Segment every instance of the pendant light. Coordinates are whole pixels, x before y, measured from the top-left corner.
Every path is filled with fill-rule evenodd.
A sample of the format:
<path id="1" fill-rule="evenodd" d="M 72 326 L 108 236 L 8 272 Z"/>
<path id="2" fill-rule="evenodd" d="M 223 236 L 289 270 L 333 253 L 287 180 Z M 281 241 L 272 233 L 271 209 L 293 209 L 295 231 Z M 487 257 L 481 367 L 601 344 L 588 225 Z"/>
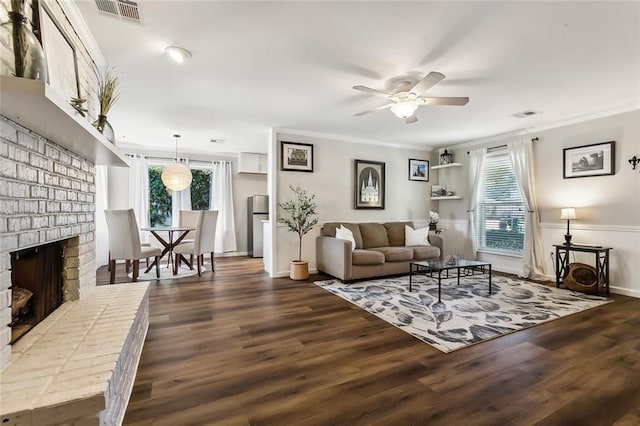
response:
<path id="1" fill-rule="evenodd" d="M 177 147 L 180 136 L 178 133 L 173 135 L 176 139 L 176 153 L 175 162 L 164 167 L 161 176 L 162 183 L 170 190 L 175 191 L 181 191 L 189 187 L 192 181 L 192 173 L 188 166 L 178 161 L 178 151 Z"/>

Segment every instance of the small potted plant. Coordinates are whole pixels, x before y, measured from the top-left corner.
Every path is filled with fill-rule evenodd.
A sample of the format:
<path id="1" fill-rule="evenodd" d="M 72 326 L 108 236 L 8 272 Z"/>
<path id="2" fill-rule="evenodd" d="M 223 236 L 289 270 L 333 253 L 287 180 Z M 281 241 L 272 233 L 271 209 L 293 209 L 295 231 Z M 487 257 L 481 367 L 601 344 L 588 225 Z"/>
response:
<path id="1" fill-rule="evenodd" d="M 295 195 L 295 199 L 280 203 L 279 206 L 283 211 L 285 215 L 277 220 L 287 226 L 289 231 L 294 232 L 298 235 L 299 241 L 298 259 L 291 261 L 290 278 L 294 280 L 306 280 L 309 276 L 308 261 L 302 261 L 302 242 L 304 235 L 308 233 L 318 222 L 318 216 L 316 212 L 317 206 L 315 202 L 315 195 L 309 196 L 308 192 L 299 186 L 289 186 Z"/>
<path id="2" fill-rule="evenodd" d="M 437 230 L 437 226 L 439 219 L 439 215 L 438 213 L 434 211 L 430 211 L 429 214 L 429 229 L 432 230 Z"/>

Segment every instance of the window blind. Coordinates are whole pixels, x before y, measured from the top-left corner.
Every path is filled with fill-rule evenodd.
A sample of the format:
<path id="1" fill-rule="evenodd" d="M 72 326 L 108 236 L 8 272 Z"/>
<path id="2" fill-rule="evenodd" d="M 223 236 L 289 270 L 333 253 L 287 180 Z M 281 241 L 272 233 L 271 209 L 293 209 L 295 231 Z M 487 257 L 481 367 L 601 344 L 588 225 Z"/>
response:
<path id="1" fill-rule="evenodd" d="M 478 247 L 492 250 L 516 252 L 522 252 L 524 241 L 524 231 L 525 209 L 521 193 L 517 183 L 516 177 L 506 152 L 489 153 L 485 159 L 483 180 L 476 212 L 476 224 Z"/>

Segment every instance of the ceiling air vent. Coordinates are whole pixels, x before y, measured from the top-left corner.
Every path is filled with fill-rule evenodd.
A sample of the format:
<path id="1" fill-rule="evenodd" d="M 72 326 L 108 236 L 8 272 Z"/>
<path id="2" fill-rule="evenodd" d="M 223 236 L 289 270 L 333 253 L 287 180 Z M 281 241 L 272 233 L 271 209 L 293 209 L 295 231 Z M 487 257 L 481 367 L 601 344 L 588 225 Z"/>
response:
<path id="1" fill-rule="evenodd" d="M 540 112 L 531 110 L 528 110 L 514 114 L 513 115 L 514 117 L 519 118 L 525 118 L 534 115 L 540 114 Z"/>
<path id="2" fill-rule="evenodd" d="M 142 20 L 138 3 L 128 0 L 95 0 L 98 10 L 103 14 L 118 18 L 130 22 L 142 24 Z"/>

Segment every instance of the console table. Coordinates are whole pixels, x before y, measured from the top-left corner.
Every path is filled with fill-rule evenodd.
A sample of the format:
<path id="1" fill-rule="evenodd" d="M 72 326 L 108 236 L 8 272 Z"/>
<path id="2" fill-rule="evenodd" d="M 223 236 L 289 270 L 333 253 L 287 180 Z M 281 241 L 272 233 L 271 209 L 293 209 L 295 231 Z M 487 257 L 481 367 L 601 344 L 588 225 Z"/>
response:
<path id="1" fill-rule="evenodd" d="M 595 256 L 596 279 L 598 290 L 604 285 L 607 295 L 609 292 L 609 251 L 613 248 L 599 246 L 568 244 L 555 244 L 556 287 L 560 286 L 561 281 L 569 272 L 569 256 L 570 252 L 580 252 L 593 253 Z"/>

